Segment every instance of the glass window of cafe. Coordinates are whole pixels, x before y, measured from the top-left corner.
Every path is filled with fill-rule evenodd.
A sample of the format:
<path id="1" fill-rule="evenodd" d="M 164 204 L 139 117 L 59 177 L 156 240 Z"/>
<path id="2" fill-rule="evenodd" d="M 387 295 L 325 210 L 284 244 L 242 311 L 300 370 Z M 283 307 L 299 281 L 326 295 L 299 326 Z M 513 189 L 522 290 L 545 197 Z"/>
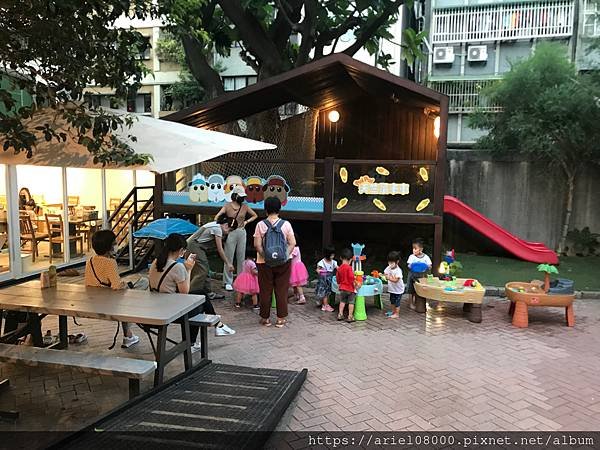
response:
<path id="1" fill-rule="evenodd" d="M 21 246 L 21 270 L 25 273 L 46 269 L 51 264 L 62 264 L 65 260 L 65 242 L 67 238 L 66 227 L 70 226 L 66 221 L 63 186 L 62 168 L 56 167 L 41 167 L 24 165 L 16 167 L 19 209 L 20 242 Z M 81 246 L 77 249 L 81 252 Z"/>
<path id="2" fill-rule="evenodd" d="M 103 222 L 127 196 L 134 186 L 154 186 L 154 176 L 151 172 L 126 170 L 109 170 L 28 166 L 0 166 L 0 277 L 20 276 L 45 270 L 49 266 L 84 260 L 92 251 L 90 238 L 94 232 L 102 228 Z M 7 209 L 14 202 L 18 202 L 18 218 Z M 19 225 L 19 229 L 10 235 L 7 230 L 11 223 Z M 20 260 L 19 267 L 11 267 L 10 263 Z M 11 252 L 16 252 L 11 259 Z"/>
<path id="3" fill-rule="evenodd" d="M 8 236 L 9 221 L 8 208 L 7 186 L 6 165 L 0 165 L 0 276 L 9 272 L 10 272 L 10 242 Z"/>
<path id="4" fill-rule="evenodd" d="M 71 260 L 77 259 L 87 255 L 92 252 L 91 242 L 91 238 L 94 232 L 102 228 L 103 222 L 102 189 L 102 171 L 97 169 L 66 168 L 67 184 L 67 196 L 68 206 L 69 228 L 70 234 L 76 238 L 75 247 L 82 246 L 82 251 L 80 252 L 71 253 Z"/>

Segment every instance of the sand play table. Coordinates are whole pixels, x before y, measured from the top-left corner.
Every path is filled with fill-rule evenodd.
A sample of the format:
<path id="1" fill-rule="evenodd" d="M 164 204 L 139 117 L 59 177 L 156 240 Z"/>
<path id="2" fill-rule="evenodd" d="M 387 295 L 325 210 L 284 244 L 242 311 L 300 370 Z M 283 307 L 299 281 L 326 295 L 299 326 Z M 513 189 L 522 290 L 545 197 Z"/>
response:
<path id="1" fill-rule="evenodd" d="M 442 281 L 435 277 L 431 278 L 420 278 L 414 285 L 415 291 L 417 295 L 416 300 L 416 311 L 423 313 L 426 311 L 425 299 L 428 299 L 442 302 L 459 303 L 463 303 L 463 310 L 466 314 L 469 321 L 479 323 L 482 321 L 481 306 L 485 293 L 485 289 L 479 282 L 476 287 L 467 287 L 462 285 L 468 279 L 462 278 L 457 278 L 454 282 L 446 281 Z"/>
<path id="2" fill-rule="evenodd" d="M 572 327 L 575 323 L 575 319 L 573 306 L 574 294 L 549 294 L 543 291 L 543 282 L 534 282 L 529 283 L 523 282 L 510 282 L 505 285 L 505 292 L 507 297 L 511 302 L 509 313 L 512 317 L 512 326 L 524 328 L 528 327 L 528 308 L 544 306 L 549 307 L 565 307 L 566 325 Z"/>

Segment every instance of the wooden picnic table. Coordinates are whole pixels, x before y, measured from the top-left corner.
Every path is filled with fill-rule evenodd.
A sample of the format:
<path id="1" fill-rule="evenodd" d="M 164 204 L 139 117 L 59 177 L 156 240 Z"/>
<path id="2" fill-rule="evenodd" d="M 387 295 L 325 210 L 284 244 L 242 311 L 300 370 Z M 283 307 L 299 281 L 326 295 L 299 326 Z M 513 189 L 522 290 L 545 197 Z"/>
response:
<path id="1" fill-rule="evenodd" d="M 54 347 L 64 349 L 68 347 L 67 317 L 86 318 L 135 323 L 158 329 L 155 353 L 157 368 L 154 381 L 155 387 L 163 382 L 165 366 L 177 356 L 183 353 L 185 370 L 190 370 L 192 366 L 192 359 L 189 323 L 189 313 L 205 302 L 204 295 L 166 294 L 132 289 L 116 290 L 100 287 L 89 287 L 73 284 L 60 284 L 56 287 L 41 289 L 39 281 L 33 281 L 0 289 L 0 310 L 28 312 L 28 327 L 35 346 L 43 346 L 41 327 L 41 320 L 47 315 L 59 315 L 59 343 Z M 168 326 L 177 320 L 181 326 L 181 342 L 175 342 L 174 348 L 166 350 Z M 6 336 L 0 336 L 0 342 L 6 342 Z"/>

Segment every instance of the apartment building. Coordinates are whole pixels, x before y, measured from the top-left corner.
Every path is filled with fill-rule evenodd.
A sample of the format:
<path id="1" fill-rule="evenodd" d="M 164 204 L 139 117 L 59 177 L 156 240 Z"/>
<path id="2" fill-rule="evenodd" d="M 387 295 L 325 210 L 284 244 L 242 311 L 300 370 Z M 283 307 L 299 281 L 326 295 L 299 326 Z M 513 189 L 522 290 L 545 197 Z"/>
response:
<path id="1" fill-rule="evenodd" d="M 600 35 L 600 24 L 596 18 L 597 4 L 589 0 L 530 0 L 526 1 L 504 0 L 432 0 L 429 4 L 429 33 L 432 50 L 429 56 L 427 82 L 429 86 L 448 95 L 450 99 L 450 114 L 448 128 L 448 142 L 452 144 L 471 144 L 480 136 L 480 131 L 469 128 L 468 116 L 476 108 L 492 111 L 498 110 L 496 106 L 485 102 L 479 94 L 481 89 L 501 78 L 505 72 L 510 71 L 511 63 L 530 56 L 538 42 L 550 40 L 558 42 L 565 46 L 572 60 L 577 62 L 581 70 L 590 70 L 594 64 L 594 57 L 586 52 L 589 37 Z"/>
<path id="2" fill-rule="evenodd" d="M 181 106 L 169 96 L 169 87 L 180 80 L 181 66 L 171 61 L 161 59 L 156 50 L 158 42 L 164 30 L 163 22 L 159 19 L 133 20 L 124 18 L 117 21 L 116 26 L 126 28 L 133 27 L 149 40 L 151 47 L 139 57 L 150 71 L 148 75 L 144 77 L 137 92 L 132 92 L 125 103 L 128 112 L 142 113 L 158 118 L 176 110 Z M 244 63 L 240 56 L 240 47 L 234 45 L 228 57 L 213 56 L 213 64 L 220 69 L 220 73 L 226 91 L 239 89 L 256 82 L 256 73 Z M 111 107 L 111 97 L 115 94 L 111 89 L 101 86 L 89 86 L 86 90 L 86 97 L 96 106 Z"/>

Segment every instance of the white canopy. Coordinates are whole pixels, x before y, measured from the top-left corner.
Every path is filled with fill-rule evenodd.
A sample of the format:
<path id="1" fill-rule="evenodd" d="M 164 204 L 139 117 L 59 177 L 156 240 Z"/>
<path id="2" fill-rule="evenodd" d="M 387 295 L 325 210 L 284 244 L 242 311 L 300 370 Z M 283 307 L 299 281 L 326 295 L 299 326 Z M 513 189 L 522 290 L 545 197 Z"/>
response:
<path id="1" fill-rule="evenodd" d="M 228 153 L 274 149 L 275 145 L 219 132 L 202 129 L 140 115 L 134 115 L 137 119 L 131 128 L 116 133 L 121 139 L 129 144 L 136 153 L 151 154 L 154 160 L 144 166 L 128 166 L 108 165 L 103 168 L 116 169 L 137 169 L 154 171 L 161 174 L 199 163 Z M 35 131 L 41 138 L 34 149 L 32 158 L 27 158 L 24 152 L 15 155 L 13 151 L 0 151 L 0 164 L 49 166 L 91 168 L 102 168 L 102 164 L 94 164 L 93 157 L 84 146 L 80 145 L 70 137 L 68 130 L 64 130 L 69 136 L 65 143 L 54 140 L 46 143 L 40 133 Z M 46 123 L 57 123 L 64 122 L 62 118 L 56 119 L 56 111 L 49 109 L 39 112 L 27 123 L 27 129 L 34 131 L 36 126 Z M 129 133 L 137 138 L 136 142 L 129 141 L 126 137 Z M 110 111 L 116 114 L 128 114 L 122 111 Z M 0 148 L 5 140 L 0 137 Z"/>

